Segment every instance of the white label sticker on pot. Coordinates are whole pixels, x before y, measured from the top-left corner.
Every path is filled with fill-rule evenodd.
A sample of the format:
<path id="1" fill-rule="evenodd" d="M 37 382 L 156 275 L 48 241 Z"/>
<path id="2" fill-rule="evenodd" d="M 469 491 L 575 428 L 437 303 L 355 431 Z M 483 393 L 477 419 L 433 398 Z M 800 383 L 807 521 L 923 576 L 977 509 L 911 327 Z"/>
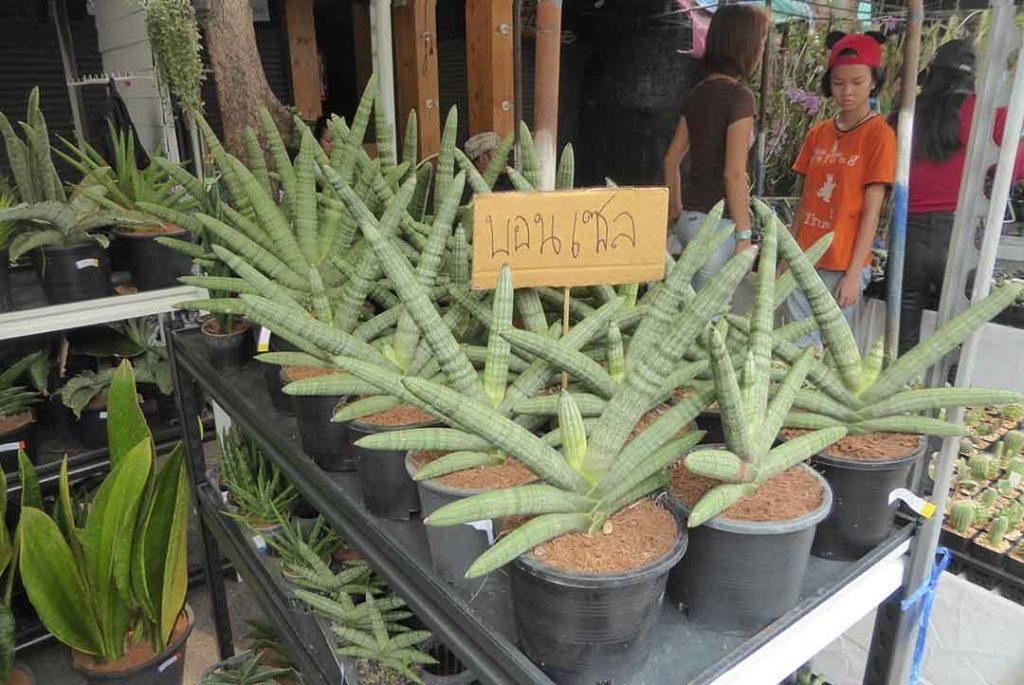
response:
<path id="1" fill-rule="evenodd" d="M 174 654 L 158 666 L 158 673 L 162 673 L 174 665 L 178 660 L 178 654 Z"/>
<path id="2" fill-rule="evenodd" d="M 262 535 L 254 535 L 252 538 L 252 542 L 258 553 L 264 553 L 267 551 L 267 547 L 266 542 Z"/>
<path id="3" fill-rule="evenodd" d="M 261 327 L 259 334 L 257 348 L 257 352 L 262 353 L 269 351 L 269 344 L 271 333 L 270 329 L 265 327 Z"/>
<path id="4" fill-rule="evenodd" d="M 229 503 L 229 492 L 226 490 L 221 490 L 220 493 L 222 501 L 225 505 Z"/>
<path id="5" fill-rule="evenodd" d="M 1024 479 L 1024 475 L 1016 472 L 1010 472 L 1008 475 L 1008 479 L 1011 485 L 1011 487 L 1015 488 L 1019 486 Z"/>
<path id="6" fill-rule="evenodd" d="M 75 262 L 77 270 L 82 270 L 86 268 L 94 267 L 99 267 L 100 265 L 98 258 L 87 258 L 85 259 L 81 259 Z"/>
<path id="7" fill-rule="evenodd" d="M 485 533 L 487 536 L 489 546 L 494 544 L 494 540 L 493 524 L 491 519 L 486 519 L 477 521 L 469 522 L 466 525 L 470 526 Z"/>
<path id="8" fill-rule="evenodd" d="M 903 502 L 914 512 L 926 519 L 930 519 L 934 513 L 936 509 L 934 504 L 923 499 L 905 488 L 896 488 L 888 495 L 888 502 L 890 505 L 898 500 Z"/>
<path id="9" fill-rule="evenodd" d="M 99 419 L 104 420 L 108 419 L 107 418 L 107 412 L 102 410 L 99 414 Z"/>
<path id="10" fill-rule="evenodd" d="M 21 449 L 22 451 L 25 447 L 25 441 L 19 441 L 17 442 L 12 442 L 4 443 L 0 444 L 0 453 L 4 453 Z"/>

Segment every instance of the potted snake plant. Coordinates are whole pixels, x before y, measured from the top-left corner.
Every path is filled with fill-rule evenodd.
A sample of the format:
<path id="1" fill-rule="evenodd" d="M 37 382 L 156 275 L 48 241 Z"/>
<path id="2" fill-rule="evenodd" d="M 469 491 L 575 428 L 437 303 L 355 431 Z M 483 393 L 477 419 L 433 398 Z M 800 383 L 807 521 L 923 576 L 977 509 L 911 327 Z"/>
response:
<path id="1" fill-rule="evenodd" d="M 58 504 L 52 516 L 39 504 L 22 508 L 17 537 L 20 550 L 19 571 L 29 599 L 45 627 L 72 650 L 72 666 L 90 683 L 124 683 L 132 685 L 179 685 L 183 679 L 186 642 L 194 624 L 191 610 L 184 604 L 187 585 L 186 527 L 190 500 L 187 472 L 180 444 L 160 467 L 156 466 L 152 437 L 142 414 L 130 365 L 123 361 L 110 388 L 108 405 L 111 416 L 108 423 L 111 469 L 93 498 L 82 528 L 72 515 L 77 508 L 70 491 L 67 464 L 63 462 L 58 489 Z M 131 558 L 133 563 L 117 562 Z"/>
<path id="2" fill-rule="evenodd" d="M 35 437 L 34 430 L 35 418 L 33 406 L 40 398 L 40 394 L 24 386 L 14 385 L 29 373 L 41 362 L 45 365 L 45 352 L 35 352 L 21 358 L 0 372 L 0 466 L 4 472 L 10 473 L 16 470 L 18 463 L 18 450 L 24 450 L 30 454 L 35 454 Z"/>
<path id="3" fill-rule="evenodd" d="M 1018 297 L 1024 289 L 1024 282 L 1008 282 L 994 289 L 992 293 L 943 325 L 932 335 L 883 369 L 881 340 L 862 360 L 852 333 L 835 300 L 789 232 L 778 229 L 779 252 L 807 297 L 828 349 L 828 362 L 814 359 L 809 377 L 814 387 L 800 389 L 784 425 L 803 431 L 843 426 L 848 436 L 816 455 L 813 461 L 829 482 L 836 497 L 832 514 L 819 526 L 813 554 L 827 558 L 856 559 L 881 542 L 891 532 L 895 511 L 887 496 L 894 488 L 906 485 L 910 470 L 926 450 L 925 436 L 966 436 L 964 427 L 922 414 L 953 406 L 1018 403 L 1023 396 L 1012 391 L 971 388 L 916 389 L 907 385 Z M 789 341 L 778 341 L 773 352 L 791 364 L 802 352 Z M 742 330 L 749 324 L 735 316 L 729 320 Z M 762 206 L 758 213 L 770 215 Z"/>

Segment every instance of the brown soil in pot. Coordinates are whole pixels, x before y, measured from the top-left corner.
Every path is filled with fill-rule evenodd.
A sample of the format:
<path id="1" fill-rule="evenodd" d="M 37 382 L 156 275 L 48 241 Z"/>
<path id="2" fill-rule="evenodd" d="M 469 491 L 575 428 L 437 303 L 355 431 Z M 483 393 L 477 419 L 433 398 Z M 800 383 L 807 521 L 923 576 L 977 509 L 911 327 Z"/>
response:
<path id="1" fill-rule="evenodd" d="M 116 661 L 101 661 L 92 656 L 72 649 L 72 664 L 74 668 L 97 673 L 109 673 L 126 671 L 139 666 L 153 659 L 157 656 L 148 640 L 144 640 L 138 643 L 130 645 L 126 650 L 123 658 Z M 182 610 L 178 618 L 168 642 L 169 645 L 175 643 L 188 628 L 188 617 L 186 611 Z"/>
<path id="2" fill-rule="evenodd" d="M 398 672 L 390 669 L 382 668 L 379 664 L 363 659 L 357 659 L 355 663 L 357 674 L 361 685 L 407 685 L 409 682 L 405 676 Z"/>
<path id="3" fill-rule="evenodd" d="M 820 482 L 799 464 L 763 484 L 754 494 L 744 498 L 718 515 L 729 520 L 761 522 L 770 521 L 785 521 L 795 519 L 817 510 L 823 502 L 824 495 Z M 690 473 L 680 461 L 679 462 L 670 467 L 671 480 L 668 490 L 671 495 L 691 509 L 707 491 L 721 482 L 714 479 Z"/>
<path id="4" fill-rule="evenodd" d="M 981 535 L 973 541 L 973 544 L 982 547 L 1000 555 L 1005 553 L 1011 548 L 1011 542 L 1004 540 L 1000 541 L 999 545 L 993 546 L 986 535 Z"/>
<path id="5" fill-rule="evenodd" d="M 313 367 L 307 366 L 288 366 L 282 368 L 281 374 L 283 379 L 287 382 L 292 382 L 305 379 L 331 375 L 344 375 L 346 371 L 339 369 Z"/>
<path id="6" fill-rule="evenodd" d="M 496 466 L 483 466 L 448 474 L 430 480 L 449 487 L 479 490 L 494 490 L 526 484 L 537 480 L 536 476 L 518 461 L 507 457 L 503 464 Z M 412 455 L 412 461 L 418 470 L 448 453 L 443 451 L 420 451 Z"/>
<path id="7" fill-rule="evenodd" d="M 12 670 L 6 682 L 7 685 L 30 685 L 32 681 L 30 679 L 27 673 L 24 672 L 19 666 L 15 665 Z"/>
<path id="8" fill-rule="evenodd" d="M 848 435 L 821 452 L 831 457 L 853 461 L 887 461 L 908 456 L 918 450 L 921 438 L 917 435 L 894 433 L 870 433 L 861 435 Z M 806 434 L 807 430 L 786 428 L 781 431 L 783 436 L 790 439 Z"/>
<path id="9" fill-rule="evenodd" d="M 32 411 L 30 410 L 19 414 L 9 415 L 0 415 L 0 437 L 17 431 L 32 423 L 34 419 Z"/>
<path id="10" fill-rule="evenodd" d="M 436 420 L 434 416 L 416 407 L 410 405 L 400 404 L 387 410 L 359 418 L 357 422 L 380 426 L 406 426 L 432 422 Z"/>
<path id="11" fill-rule="evenodd" d="M 219 324 L 216 319 L 212 318 L 207 319 L 202 325 L 202 331 L 208 335 L 228 335 L 240 332 L 249 328 L 249 322 L 236 316 L 233 321 L 232 329 L 229 334 L 220 330 Z"/>
<path id="12" fill-rule="evenodd" d="M 642 567 L 665 557 L 675 546 L 678 535 L 678 528 L 674 515 L 646 497 L 619 511 L 610 518 L 602 531 L 592 533 L 575 533 L 564 535 L 533 549 L 532 555 L 538 561 L 564 571 L 583 573 L 610 573 L 623 572 Z"/>

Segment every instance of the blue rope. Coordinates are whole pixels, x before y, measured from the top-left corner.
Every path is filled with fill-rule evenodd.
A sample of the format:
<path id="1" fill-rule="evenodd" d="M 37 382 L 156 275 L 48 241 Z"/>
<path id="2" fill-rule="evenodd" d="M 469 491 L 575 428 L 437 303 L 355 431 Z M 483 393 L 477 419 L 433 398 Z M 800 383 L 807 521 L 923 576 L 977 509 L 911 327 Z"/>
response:
<path id="1" fill-rule="evenodd" d="M 901 601 L 900 609 L 905 612 L 923 600 L 919 621 L 917 636 L 909 678 L 908 685 L 917 685 L 922 667 L 928 626 L 936 587 L 941 574 L 950 564 L 952 556 L 949 550 L 944 547 L 938 547 L 936 551 L 937 559 L 933 567 L 930 578 L 913 592 L 909 597 Z"/>

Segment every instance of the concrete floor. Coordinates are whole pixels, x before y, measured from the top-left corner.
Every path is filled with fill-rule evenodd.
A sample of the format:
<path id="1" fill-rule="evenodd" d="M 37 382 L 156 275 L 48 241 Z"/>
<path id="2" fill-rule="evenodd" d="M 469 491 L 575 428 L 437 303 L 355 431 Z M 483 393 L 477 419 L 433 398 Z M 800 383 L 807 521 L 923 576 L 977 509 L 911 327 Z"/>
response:
<path id="1" fill-rule="evenodd" d="M 187 646 L 184 685 L 198 685 L 204 670 L 218 660 L 217 649 L 208 593 L 205 587 L 197 587 L 189 592 L 188 601 L 195 615 L 196 623 Z M 32 648 L 18 655 L 18 660 L 24 662 L 34 671 L 37 685 L 83 685 L 86 681 L 70 669 L 70 657 L 68 649 L 54 640 L 47 644 Z M 243 583 L 228 581 L 227 586 L 229 607 L 232 621 L 232 628 L 237 650 L 244 648 L 243 637 L 248 630 L 246 619 L 262 617 L 258 607 Z"/>

